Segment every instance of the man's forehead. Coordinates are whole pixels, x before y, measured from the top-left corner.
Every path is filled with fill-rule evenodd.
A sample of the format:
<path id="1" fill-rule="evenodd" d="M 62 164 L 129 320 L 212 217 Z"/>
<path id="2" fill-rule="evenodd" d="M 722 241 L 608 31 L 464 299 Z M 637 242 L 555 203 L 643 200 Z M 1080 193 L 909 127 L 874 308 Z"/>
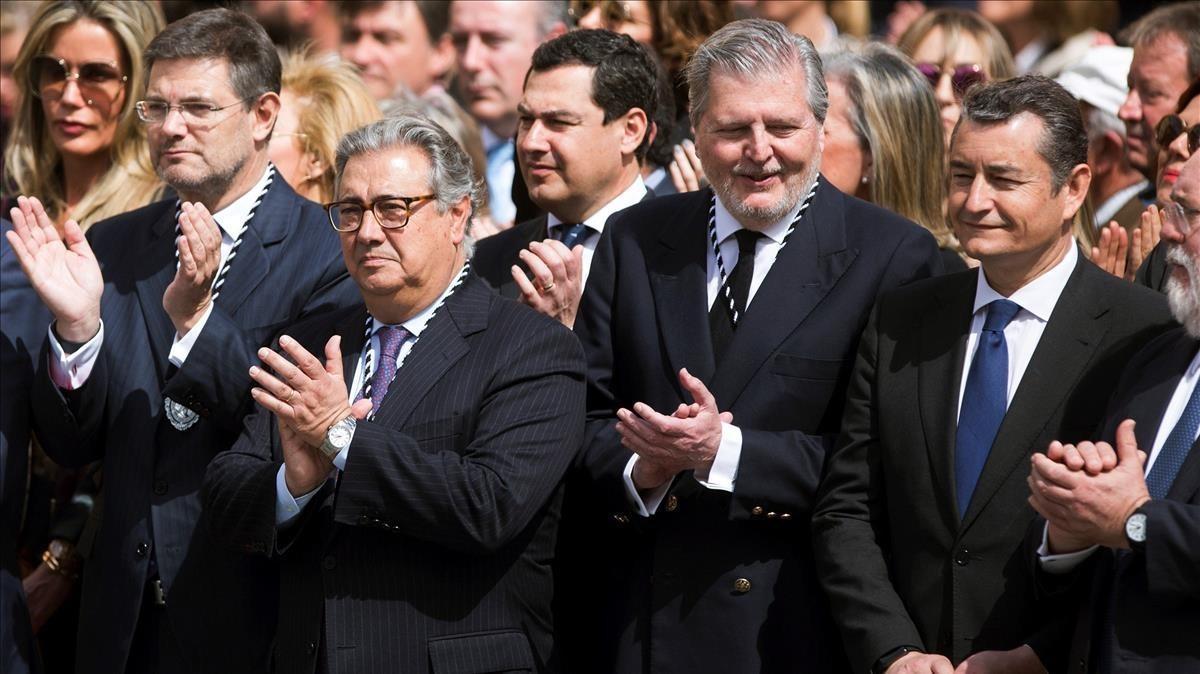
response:
<path id="1" fill-rule="evenodd" d="M 544 71 L 530 71 L 525 82 L 522 104 L 527 108 L 535 112 L 541 112 L 545 109 L 569 110 L 580 113 L 593 109 L 600 110 L 591 98 L 594 67 L 573 64 L 560 66 Z"/>
<path id="2" fill-rule="evenodd" d="M 153 90 L 179 84 L 185 84 L 191 87 L 201 87 L 211 90 L 226 88 L 231 89 L 229 61 L 222 58 L 214 58 L 192 59 L 182 58 L 180 59 L 167 59 L 155 61 L 148 75 L 148 89 Z"/>
<path id="3" fill-rule="evenodd" d="M 345 194 L 351 192 L 358 196 L 377 196 L 381 195 L 412 196 L 428 193 L 430 166 L 427 157 L 417 148 L 396 146 L 373 152 L 368 152 L 350 157 L 347 161 L 338 185 L 339 193 Z"/>

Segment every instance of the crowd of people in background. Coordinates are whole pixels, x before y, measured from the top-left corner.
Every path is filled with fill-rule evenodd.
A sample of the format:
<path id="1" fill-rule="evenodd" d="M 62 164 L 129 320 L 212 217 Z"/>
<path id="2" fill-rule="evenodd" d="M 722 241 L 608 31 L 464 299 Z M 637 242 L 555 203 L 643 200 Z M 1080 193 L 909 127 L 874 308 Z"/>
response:
<path id="1" fill-rule="evenodd" d="M 0 467 L 0 667 L 6 672 L 873 672 L 878 674 L 1200 672 L 1200 58 L 1200 2 L 697 0 L 35 0 L 0 4 Z"/>

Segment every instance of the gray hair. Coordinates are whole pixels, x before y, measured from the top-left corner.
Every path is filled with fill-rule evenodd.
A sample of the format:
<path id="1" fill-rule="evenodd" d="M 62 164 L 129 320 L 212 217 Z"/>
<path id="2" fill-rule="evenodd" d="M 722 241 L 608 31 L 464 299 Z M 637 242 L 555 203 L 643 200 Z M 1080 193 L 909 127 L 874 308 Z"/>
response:
<path id="1" fill-rule="evenodd" d="M 443 214 L 465 197 L 469 198 L 472 213 L 479 208 L 482 196 L 482 182 L 478 180 L 469 156 L 452 136 L 443 128 L 426 117 L 414 114 L 386 118 L 348 133 L 339 141 L 336 153 L 336 176 L 339 184 L 348 160 L 353 157 L 382 152 L 389 149 L 408 147 L 418 149 L 426 155 L 430 163 L 429 178 L 430 189 L 436 196 L 436 206 L 439 214 Z M 468 255 L 473 247 L 469 236 L 466 240 Z"/>
<path id="2" fill-rule="evenodd" d="M 1087 137 L 1089 142 L 1094 141 L 1110 131 L 1115 133 L 1123 139 L 1127 138 L 1125 125 L 1114 113 L 1082 102 L 1083 110 L 1086 111 L 1085 117 Z"/>
<path id="3" fill-rule="evenodd" d="M 539 39 L 543 39 L 560 25 L 569 28 L 571 24 L 571 17 L 569 4 L 564 0 L 538 0 L 537 5 L 537 26 Z"/>
<path id="4" fill-rule="evenodd" d="M 718 71 L 758 78 L 768 75 L 781 74 L 796 66 L 802 67 L 806 80 L 808 105 L 817 122 L 824 123 L 828 106 L 828 95 L 820 57 L 812 42 L 807 37 L 791 34 L 781 23 L 760 19 L 745 19 L 729 23 L 712 34 L 702 43 L 684 69 L 689 91 L 690 117 L 694 126 L 704 113 L 708 103 L 708 89 L 711 73 Z"/>

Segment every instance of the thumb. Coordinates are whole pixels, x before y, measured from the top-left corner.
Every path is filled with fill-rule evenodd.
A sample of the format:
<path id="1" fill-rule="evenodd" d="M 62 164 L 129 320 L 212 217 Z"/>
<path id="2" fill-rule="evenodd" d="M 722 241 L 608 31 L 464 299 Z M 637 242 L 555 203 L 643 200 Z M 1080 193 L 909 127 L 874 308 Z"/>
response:
<path id="1" fill-rule="evenodd" d="M 352 404 L 351 409 L 351 413 L 356 420 L 360 421 L 366 418 L 370 413 L 372 409 L 372 401 L 369 399 L 362 399 Z"/>
<path id="2" fill-rule="evenodd" d="M 719 417 L 723 423 L 732 424 L 733 422 L 733 416 L 732 412 L 727 411 L 719 413 Z"/>
<path id="3" fill-rule="evenodd" d="M 1116 431 L 1116 451 L 1119 464 L 1123 464 L 1128 461 L 1132 466 L 1139 467 L 1137 463 L 1138 448 L 1135 433 L 1136 422 L 1132 419 L 1125 419 L 1118 427 Z"/>
<path id="4" fill-rule="evenodd" d="M 341 335 L 332 335 L 325 345 L 325 354 L 326 358 L 325 369 L 330 374 L 339 377 L 343 377 L 343 371 L 340 347 Z"/>
<path id="5" fill-rule="evenodd" d="M 707 388 L 700 379 L 690 374 L 686 368 L 682 368 L 679 373 L 679 379 L 682 386 L 702 408 L 707 408 L 716 411 L 717 407 L 715 399 Z"/>

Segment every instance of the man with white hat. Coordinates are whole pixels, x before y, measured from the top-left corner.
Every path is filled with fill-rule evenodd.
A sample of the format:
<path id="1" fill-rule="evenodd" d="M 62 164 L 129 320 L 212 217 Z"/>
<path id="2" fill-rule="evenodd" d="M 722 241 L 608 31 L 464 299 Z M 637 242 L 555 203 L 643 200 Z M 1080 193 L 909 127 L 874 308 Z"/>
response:
<path id="1" fill-rule="evenodd" d="M 1115 220 L 1132 235 L 1146 204 L 1139 194 L 1151 185 L 1130 163 L 1126 149 L 1126 132 L 1117 112 L 1128 94 L 1127 77 L 1133 56 L 1132 48 L 1113 46 L 1102 46 L 1091 49 L 1079 62 L 1065 70 L 1056 80 L 1079 101 L 1088 136 L 1088 163 L 1092 171 L 1091 197 L 1095 206 L 1094 223 L 1098 229 Z"/>

